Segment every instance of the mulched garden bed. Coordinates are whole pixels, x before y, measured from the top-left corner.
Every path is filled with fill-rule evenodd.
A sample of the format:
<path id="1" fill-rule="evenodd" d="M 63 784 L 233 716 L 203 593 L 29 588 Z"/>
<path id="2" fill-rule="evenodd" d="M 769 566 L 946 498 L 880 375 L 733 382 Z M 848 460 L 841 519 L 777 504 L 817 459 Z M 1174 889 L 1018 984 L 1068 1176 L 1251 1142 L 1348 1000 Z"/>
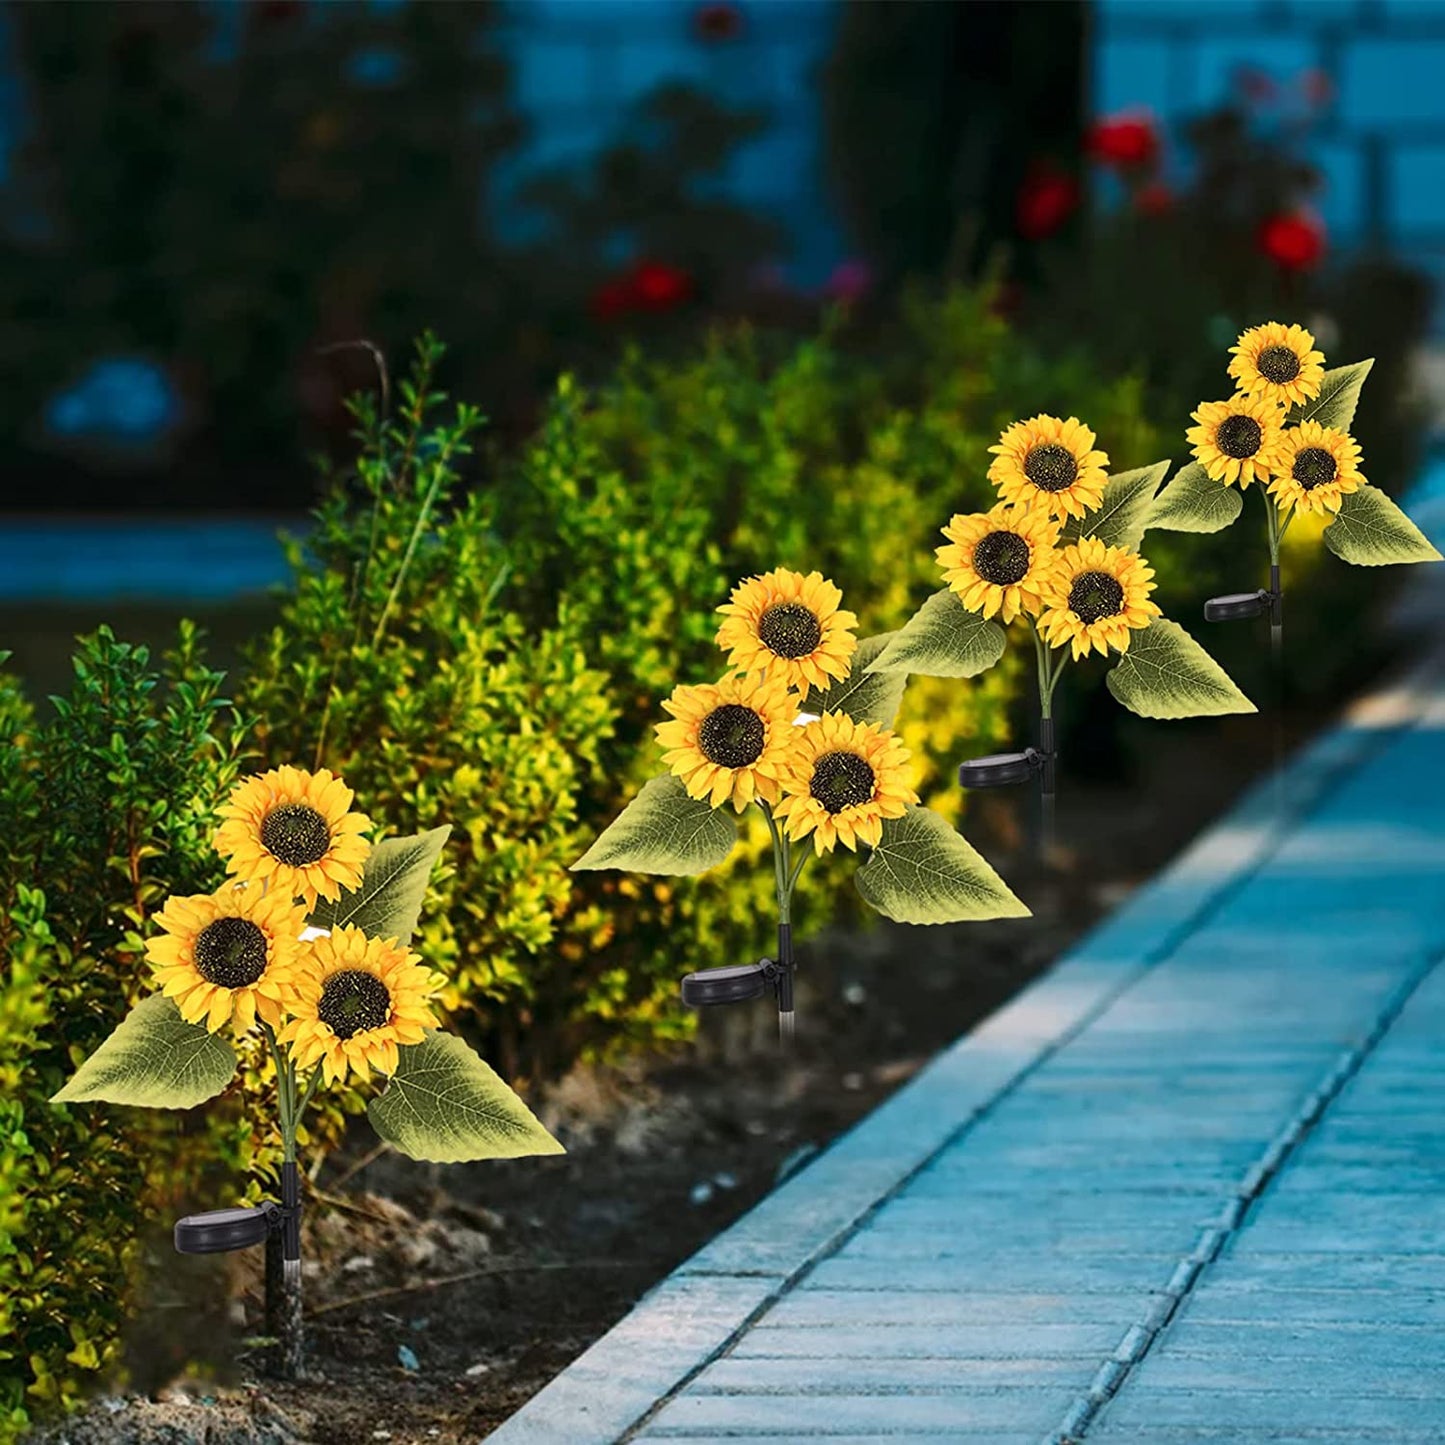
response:
<path id="1" fill-rule="evenodd" d="M 317 1183 L 329 1211 L 311 1210 L 308 1244 L 309 1379 L 290 1386 L 260 1379 L 241 1342 L 259 1321 L 258 1258 L 183 1260 L 158 1243 L 158 1278 L 131 1345 L 134 1396 L 106 1398 L 43 1438 L 47 1445 L 296 1445 L 362 1445 L 370 1439 L 404 1445 L 474 1445 L 626 1313 L 643 1292 L 917 1071 L 928 1058 L 1017 991 L 1152 874 L 1322 717 L 1294 715 L 1282 729 L 1262 717 L 1151 727 L 1128 720 L 1094 740 L 1081 728 L 1062 785 L 1056 867 L 1041 867 L 1021 826 L 1027 801 L 1012 789 L 974 796 L 966 831 L 1036 912 L 1033 920 L 933 929 L 888 926 L 811 945 L 800 958 L 799 1035 L 791 1058 L 779 1058 L 771 1001 L 708 1014 L 698 1046 L 616 1070 L 578 1072 L 533 1103 L 569 1149 L 565 1157 L 436 1169 L 362 1151 L 329 1159 Z"/>

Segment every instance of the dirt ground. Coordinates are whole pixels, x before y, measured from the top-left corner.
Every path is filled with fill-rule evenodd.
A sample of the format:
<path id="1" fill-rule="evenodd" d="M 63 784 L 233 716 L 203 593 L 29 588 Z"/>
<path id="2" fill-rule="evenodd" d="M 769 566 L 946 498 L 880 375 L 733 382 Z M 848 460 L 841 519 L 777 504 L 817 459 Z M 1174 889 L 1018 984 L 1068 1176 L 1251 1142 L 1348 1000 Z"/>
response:
<path id="1" fill-rule="evenodd" d="M 650 1286 L 916 1072 L 931 1055 L 1009 997 L 1155 871 L 1321 717 L 1295 714 L 1283 724 L 1248 718 L 1092 732 L 1082 718 L 1061 783 L 1058 848 L 1049 866 L 1036 860 L 1026 826 L 1030 798 L 1014 789 L 974 795 L 966 831 L 1036 912 L 1033 920 L 933 929 L 894 927 L 816 942 L 800 956 L 799 1035 L 791 1057 L 780 1057 L 770 1001 L 709 1013 L 697 1046 L 617 1071 L 576 1073 L 534 1104 L 569 1149 L 565 1157 L 435 1169 L 363 1151 L 329 1160 L 317 1183 L 321 1208 L 308 1214 L 308 1379 L 293 1385 L 265 1381 L 244 1340 L 260 1321 L 256 1277 L 223 1273 L 216 1259 L 186 1260 L 158 1247 L 158 1279 L 130 1350 L 144 1394 L 102 1399 L 66 1426 L 36 1438 L 67 1445 L 352 1445 L 373 1440 L 405 1445 L 474 1445 L 618 1320 Z"/>

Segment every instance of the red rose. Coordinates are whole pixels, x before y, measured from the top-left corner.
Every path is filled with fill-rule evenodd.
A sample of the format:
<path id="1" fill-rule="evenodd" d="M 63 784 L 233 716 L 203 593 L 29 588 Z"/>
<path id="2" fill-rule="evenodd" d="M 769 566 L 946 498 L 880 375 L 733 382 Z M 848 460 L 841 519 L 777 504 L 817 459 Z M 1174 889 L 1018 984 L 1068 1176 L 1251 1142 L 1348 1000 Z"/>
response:
<path id="1" fill-rule="evenodd" d="M 1259 249 L 1283 270 L 1292 272 L 1310 269 L 1319 262 L 1325 250 L 1326 236 L 1322 223 L 1310 213 L 1301 212 L 1279 213 L 1265 220 L 1260 227 L 1256 238 Z"/>
<path id="2" fill-rule="evenodd" d="M 632 293 L 639 309 L 660 312 L 673 309 L 690 298 L 693 288 L 692 279 L 688 273 L 666 263 L 644 260 L 638 264 L 631 276 Z"/>
<path id="3" fill-rule="evenodd" d="M 635 305 L 635 298 L 630 278 L 620 278 L 603 283 L 593 294 L 589 308 L 595 318 L 602 321 L 611 321 L 631 311 Z"/>
<path id="4" fill-rule="evenodd" d="M 708 3 L 698 7 L 694 14 L 694 32 L 701 41 L 713 43 L 730 40 L 738 37 L 742 27 L 742 15 L 735 5 L 727 3 Z"/>
<path id="5" fill-rule="evenodd" d="M 665 312 L 673 309 L 690 298 L 694 289 L 691 275 L 679 268 L 661 262 L 641 261 L 625 274 L 602 284 L 593 294 L 590 309 L 597 319 L 607 321 L 638 311 Z"/>
<path id="6" fill-rule="evenodd" d="M 1096 121 L 1089 131 L 1086 142 L 1088 152 L 1098 163 L 1121 170 L 1138 169 L 1149 165 L 1158 157 L 1160 142 L 1152 116 L 1147 111 L 1131 114 L 1121 114 Z"/>
<path id="7" fill-rule="evenodd" d="M 1080 187 L 1076 178 L 1051 161 L 1037 162 L 1030 170 L 1019 190 L 1016 205 L 1016 222 L 1018 231 L 1025 239 L 1036 240 L 1045 238 L 1058 231 L 1078 207 L 1080 200 Z"/>
<path id="8" fill-rule="evenodd" d="M 834 268 L 825 285 L 824 292 L 828 297 L 847 303 L 857 302 L 867 295 L 873 285 L 873 274 L 871 268 L 863 260 L 853 259 L 842 262 Z"/>
<path id="9" fill-rule="evenodd" d="M 1135 209 L 1139 214 L 1152 217 L 1163 215 L 1173 208 L 1175 201 L 1174 192 L 1162 181 L 1150 181 L 1139 188 L 1133 198 Z"/>

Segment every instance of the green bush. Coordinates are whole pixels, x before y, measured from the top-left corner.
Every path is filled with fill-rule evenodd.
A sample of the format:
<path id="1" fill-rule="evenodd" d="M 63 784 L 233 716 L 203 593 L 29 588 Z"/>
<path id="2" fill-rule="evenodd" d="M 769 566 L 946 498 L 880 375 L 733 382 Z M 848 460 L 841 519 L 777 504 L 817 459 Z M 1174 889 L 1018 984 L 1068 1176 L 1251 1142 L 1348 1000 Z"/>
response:
<path id="1" fill-rule="evenodd" d="M 493 530 L 486 491 L 453 496 L 482 417 L 466 405 L 447 410 L 431 379 L 441 348 L 426 340 L 393 419 L 363 401 L 356 408 L 360 451 L 353 476 L 334 477 L 313 537 L 289 548 L 296 581 L 274 630 L 251 654 L 242 689 L 246 706 L 261 718 L 257 736 L 268 763 L 326 764 L 344 775 L 365 812 L 394 831 L 413 832 L 449 821 L 453 829 L 415 947 L 453 982 L 447 1005 L 469 1007 L 487 1023 L 493 1054 L 509 1072 L 566 1064 L 543 1030 L 521 1047 L 560 970 L 547 968 L 558 918 L 570 909 L 568 864 L 587 844 L 575 801 L 614 722 L 603 675 L 590 666 L 583 638 L 564 610 L 554 625 L 533 628 L 502 604 L 509 561 Z"/>
<path id="2" fill-rule="evenodd" d="M 800 345 L 743 330 L 719 336 L 682 365 L 631 357 L 611 384 L 590 396 L 565 378 L 528 446 L 492 456 L 480 486 L 460 487 L 483 418 L 434 390 L 440 347 L 424 340 L 394 416 L 358 402 L 355 466 L 330 476 L 314 534 L 289 546 L 294 576 L 278 626 L 250 646 L 232 710 L 188 627 L 162 667 L 104 631 L 81 644 L 74 692 L 42 723 L 12 686 L 0 684 L 0 937 L 9 964 L 0 987 L 0 1349 L 0 1408 L 69 1403 L 92 1372 L 114 1363 L 137 1224 L 179 1194 L 181 1174 L 213 1204 L 225 1178 L 254 1197 L 274 1159 L 274 1139 L 253 1135 L 245 1094 L 230 1092 L 178 1149 L 174 1128 L 138 1113 L 50 1107 L 45 1101 L 144 990 L 143 923 L 164 895 L 214 888 L 221 878 L 208 842 L 217 805 L 242 768 L 288 761 L 342 771 L 367 812 L 389 832 L 454 825 L 416 945 L 453 982 L 446 1002 L 507 1074 L 554 1075 L 576 1059 L 683 1037 L 692 1026 L 675 993 L 682 970 L 754 956 L 771 945 L 772 881 L 759 835 L 729 866 L 698 881 L 568 873 L 571 864 L 660 762 L 651 729 L 672 686 L 719 676 L 715 609 L 739 578 L 778 565 L 824 570 L 843 586 L 865 634 L 899 625 L 938 582 L 931 550 L 948 515 L 988 504 L 987 449 L 1007 421 L 1041 408 L 1088 417 L 1120 468 L 1158 453 L 1133 382 L 1100 380 L 1084 359 L 1031 356 L 976 292 L 914 301 L 874 356 L 840 325 Z M 1007 738 L 1020 672 L 1005 663 L 976 685 L 915 679 L 900 724 L 932 803 L 957 804 L 948 764 Z M 832 859 L 811 874 L 794 916 L 799 935 L 855 913 L 848 865 Z M 309 1147 L 328 1148 L 361 1098 L 353 1090 L 312 1115 Z"/>
<path id="3" fill-rule="evenodd" d="M 53 1106 L 46 1101 L 148 988 L 141 935 L 146 920 L 167 894 L 214 888 L 220 881 L 209 841 L 215 806 L 238 772 L 244 725 L 219 693 L 221 677 L 204 666 L 195 629 L 186 626 L 157 671 L 145 649 L 118 642 L 106 628 L 80 642 L 72 691 L 40 722 L 12 682 L 0 678 L 0 952 L 8 964 L 0 980 L 0 1441 L 19 1434 L 32 1407 L 66 1407 L 114 1360 L 138 1229 L 160 1203 L 175 1199 L 185 1181 L 174 1123 L 129 1111 Z M 222 1119 L 187 1147 L 187 1155 L 234 1163 L 242 1130 Z"/>
<path id="4" fill-rule="evenodd" d="M 462 498 L 452 496 L 480 418 L 464 407 L 449 415 L 431 388 L 438 347 L 425 342 L 395 420 L 359 406 L 361 452 L 353 478 L 335 477 L 309 549 L 293 548 L 296 585 L 266 646 L 254 651 L 242 692 L 268 761 L 320 761 L 343 772 L 375 818 L 402 832 L 450 818 L 459 828 L 436 884 L 425 948 L 455 982 L 449 1004 L 472 1013 L 487 1050 L 511 1073 L 553 1074 L 577 1058 L 684 1036 L 692 1022 L 676 1005 L 676 979 L 684 969 L 751 956 L 770 945 L 771 872 L 755 865 L 762 836 L 719 873 L 697 881 L 571 876 L 566 868 L 660 762 L 651 731 L 674 684 L 719 676 L 715 610 L 739 578 L 778 565 L 821 570 L 838 580 L 865 633 L 897 627 L 938 581 L 931 548 L 951 511 L 987 505 L 987 448 L 1010 419 L 1041 407 L 1089 416 L 1121 467 L 1151 458 L 1158 441 L 1140 414 L 1136 384 L 1099 380 L 1083 358 L 1031 357 L 993 312 L 987 293 L 914 298 L 878 359 L 853 347 L 841 324 L 799 345 L 743 329 L 719 335 L 682 364 L 630 356 L 612 383 L 591 395 L 564 377 L 533 440 L 515 455 L 492 455 L 485 480 Z M 957 805 L 947 764 L 1005 739 L 1019 671 L 1006 665 L 977 685 L 916 681 L 900 724 L 932 798 Z M 794 915 L 799 934 L 854 912 L 846 866 L 818 868 Z"/>

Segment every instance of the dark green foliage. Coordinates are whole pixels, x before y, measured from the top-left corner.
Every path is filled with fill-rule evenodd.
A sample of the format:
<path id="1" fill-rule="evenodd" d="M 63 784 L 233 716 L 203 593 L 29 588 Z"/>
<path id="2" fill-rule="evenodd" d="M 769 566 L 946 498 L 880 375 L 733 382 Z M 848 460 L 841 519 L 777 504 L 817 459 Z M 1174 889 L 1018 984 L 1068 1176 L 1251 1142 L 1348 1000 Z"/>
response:
<path id="1" fill-rule="evenodd" d="M 488 490 L 456 496 L 458 475 L 483 420 L 471 406 L 448 407 L 432 381 L 440 348 L 427 340 L 390 419 L 365 400 L 356 409 L 360 450 L 353 477 L 334 476 L 313 538 L 291 549 L 296 581 L 277 628 L 253 650 L 243 689 L 246 704 L 262 718 L 258 736 L 268 763 L 324 764 L 343 773 L 363 809 L 391 832 L 409 834 L 449 822 L 453 829 L 413 946 L 453 982 L 446 1003 L 484 1018 L 506 1069 L 535 1064 L 557 1039 L 528 1030 L 538 998 L 559 981 L 552 948 L 571 893 L 565 868 L 587 845 L 574 800 L 595 769 L 615 714 L 602 675 L 591 666 L 586 637 L 567 614 L 538 628 L 503 604 L 510 562 L 493 529 Z M 574 985 L 585 998 L 586 974 Z"/>
<path id="2" fill-rule="evenodd" d="M 57 485 L 119 501 L 112 469 L 124 461 L 136 472 L 123 494 L 187 505 L 301 507 L 310 499 L 299 442 L 344 441 L 343 391 L 366 377 L 364 358 L 320 352 L 365 334 L 390 351 L 442 317 L 453 333 L 458 371 L 502 419 L 527 425 L 559 370 L 609 357 L 616 333 L 590 315 L 591 294 L 633 249 L 689 270 L 703 305 L 777 247 L 773 227 L 741 207 L 700 193 L 763 122 L 679 87 L 662 88 L 621 121 L 617 138 L 573 173 L 539 178 L 525 219 L 541 223 L 526 240 L 507 231 L 499 202 L 523 135 L 494 0 L 379 6 L 359 0 L 263 0 L 221 7 L 192 0 L 129 0 L 123 4 L 16 6 L 8 15 L 27 116 L 11 166 L 11 223 L 0 231 L 0 295 L 8 385 L 0 396 L 0 430 L 26 447 L 33 498 L 54 500 Z M 68 441 L 45 434 L 45 401 L 98 357 L 119 353 L 150 358 L 170 375 L 187 414 L 180 431 L 162 442 Z M 102 449 L 110 469 L 93 469 L 93 447 Z"/>
<path id="3" fill-rule="evenodd" d="M 148 986 L 142 938 L 147 918 L 169 894 L 208 891 L 220 882 L 221 866 L 210 846 L 214 808 L 237 775 L 244 725 L 219 692 L 221 678 L 202 661 L 197 634 L 188 624 L 157 669 L 145 650 L 118 641 L 104 628 L 79 644 L 73 689 L 40 719 L 7 680 L 0 678 L 0 1004 L 0 1352 L 0 1440 L 22 1427 L 27 1409 L 70 1404 L 95 1372 L 113 1361 L 138 1228 L 162 1196 L 173 1197 L 178 1182 L 175 1125 L 145 1112 L 47 1103 L 76 1066 L 105 1038 Z M 209 1136 L 212 1158 L 236 1158 L 236 1127 L 219 1120 Z"/>

